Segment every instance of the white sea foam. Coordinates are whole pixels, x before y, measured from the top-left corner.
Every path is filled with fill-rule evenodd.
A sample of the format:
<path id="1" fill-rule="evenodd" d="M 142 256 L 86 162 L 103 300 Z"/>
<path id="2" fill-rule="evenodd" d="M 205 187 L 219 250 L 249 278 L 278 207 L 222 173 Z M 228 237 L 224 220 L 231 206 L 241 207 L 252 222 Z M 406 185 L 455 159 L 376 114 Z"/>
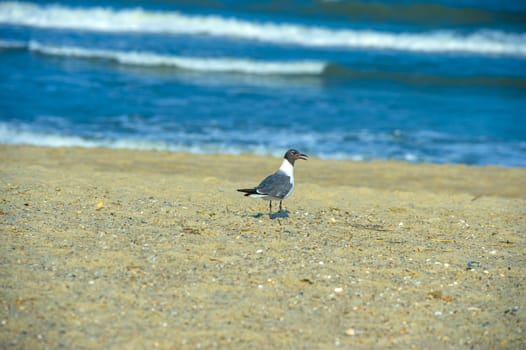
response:
<path id="1" fill-rule="evenodd" d="M 211 154 L 215 153 L 230 154 L 235 154 L 248 153 L 281 155 L 282 149 L 276 150 L 261 145 L 255 146 L 246 146 L 228 143 L 228 142 L 205 143 L 195 142 L 178 144 L 162 141 L 155 141 L 142 138 L 125 137 L 115 138 L 104 137 L 94 138 L 83 137 L 76 135 L 68 135 L 57 132 L 43 131 L 35 129 L 25 125 L 15 125 L 0 122 L 0 144 L 27 145 L 50 147 L 75 147 L 94 148 L 99 147 L 120 149 L 143 150 L 172 151 L 183 151 L 198 154 Z"/>
<path id="2" fill-rule="evenodd" d="M 414 143 L 410 150 L 395 142 L 385 143 L 386 135 L 382 133 L 374 134 L 366 132 L 368 141 L 364 143 L 361 135 L 355 142 L 349 141 L 339 144 L 338 149 L 334 149 L 334 143 L 325 141 L 331 138 L 330 134 L 314 132 L 279 143 L 285 138 L 278 131 L 272 141 L 267 143 L 241 142 L 232 139 L 234 131 L 230 130 L 213 142 L 188 134 L 181 134 L 182 143 L 176 143 L 160 140 L 153 140 L 141 137 L 84 137 L 72 134 L 62 134 L 58 131 L 52 132 L 39 130 L 25 125 L 16 125 L 0 122 L 0 144 L 24 144 L 51 147 L 84 147 L 88 148 L 99 147 L 125 149 L 150 150 L 184 151 L 199 154 L 209 154 L 213 153 L 234 154 L 248 153 L 281 156 L 283 151 L 292 143 L 310 155 L 325 159 L 349 159 L 358 160 L 381 159 L 397 159 L 413 162 L 423 161 L 441 163 L 497 164 L 511 166 L 525 166 L 524 156 L 525 142 L 493 142 L 475 143 L 469 140 L 457 142 L 443 142 L 452 139 L 447 135 L 436 135 L 425 141 L 434 144 L 434 152 L 430 154 L 416 146 L 419 142 Z M 430 133 L 426 132 L 417 132 L 414 136 L 418 138 Z M 337 132 L 335 137 L 342 137 Z"/>
<path id="3" fill-rule="evenodd" d="M 77 136 L 67 136 L 56 133 L 51 133 L 37 132 L 25 127 L 16 127 L 6 123 L 0 123 L 0 143 L 11 144 L 25 144 L 41 146 L 49 146 L 54 147 L 69 146 L 96 147 L 98 143 L 89 141 Z"/>
<path id="4" fill-rule="evenodd" d="M 218 72 L 236 72 L 245 74 L 268 75 L 317 75 L 323 73 L 326 63 L 321 61 L 262 61 L 223 57 L 215 58 L 190 57 L 171 55 L 165 55 L 148 52 L 89 49 L 73 46 L 56 46 L 43 44 L 35 41 L 31 41 L 28 46 L 29 50 L 48 55 L 85 58 L 106 59 L 115 61 L 121 64 L 144 66 L 159 66 L 176 67 L 180 69 L 199 71 Z"/>
<path id="5" fill-rule="evenodd" d="M 36 130 L 25 126 L 16 126 L 6 123 L 0 123 L 0 143 L 9 144 L 23 144 L 39 146 L 56 147 L 85 147 L 87 148 L 100 147 L 130 149 L 156 150 L 171 150 L 175 151 L 179 149 L 164 142 L 150 141 L 140 139 L 122 138 L 115 139 L 107 138 L 87 138 L 75 135 L 67 135 L 56 132 L 48 132 Z"/>
<path id="6" fill-rule="evenodd" d="M 507 33 L 494 30 L 482 30 L 469 34 L 459 34 L 452 31 L 435 31 L 419 33 L 398 33 L 369 30 L 333 29 L 317 26 L 310 26 L 288 23 L 267 23 L 210 15 L 188 15 L 177 12 L 148 11 L 139 8 L 118 10 L 98 7 L 94 8 L 69 7 L 58 5 L 43 6 L 31 3 L 19 2 L 0 2 L 0 23 L 47 28 L 73 29 L 93 31 L 160 33 L 222 36 L 282 44 L 290 44 L 314 47 L 332 47 L 355 48 L 390 49 L 406 51 L 441 52 L 465 52 L 484 55 L 501 55 L 526 57 L 526 34 Z"/>

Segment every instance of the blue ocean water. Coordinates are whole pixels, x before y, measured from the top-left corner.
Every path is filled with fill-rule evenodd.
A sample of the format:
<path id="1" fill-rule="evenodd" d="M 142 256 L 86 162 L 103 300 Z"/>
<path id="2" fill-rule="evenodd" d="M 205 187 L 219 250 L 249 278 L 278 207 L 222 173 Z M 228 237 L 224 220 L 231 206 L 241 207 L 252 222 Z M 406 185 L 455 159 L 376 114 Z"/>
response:
<path id="1" fill-rule="evenodd" d="M 316 157 L 348 159 L 399 159 L 414 162 L 457 163 L 483 165 L 526 166 L 526 2 L 494 0 L 364 1 L 225 1 L 116 0 L 110 1 L 0 2 L 0 143 L 21 143 L 56 146 L 117 147 L 145 149 L 180 150 L 201 153 L 251 153 L 280 155 L 290 146 Z"/>

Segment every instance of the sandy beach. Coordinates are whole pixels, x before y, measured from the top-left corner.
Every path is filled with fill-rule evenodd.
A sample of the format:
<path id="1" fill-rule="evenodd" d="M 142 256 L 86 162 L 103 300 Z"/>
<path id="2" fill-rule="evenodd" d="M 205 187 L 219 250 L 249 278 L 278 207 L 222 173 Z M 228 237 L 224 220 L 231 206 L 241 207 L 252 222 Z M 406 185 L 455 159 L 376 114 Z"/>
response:
<path id="1" fill-rule="evenodd" d="M 388 161 L 362 162 L 312 159 L 297 162 L 295 193 L 283 203 L 290 217 L 269 220 L 267 201 L 246 198 L 235 189 L 253 186 L 279 166 L 281 158 L 246 155 L 214 155 L 91 148 L 54 148 L 0 145 L 0 231 L 2 236 L 0 278 L 0 349 L 451 349 L 525 349 L 526 295 L 526 168 L 452 166 Z"/>

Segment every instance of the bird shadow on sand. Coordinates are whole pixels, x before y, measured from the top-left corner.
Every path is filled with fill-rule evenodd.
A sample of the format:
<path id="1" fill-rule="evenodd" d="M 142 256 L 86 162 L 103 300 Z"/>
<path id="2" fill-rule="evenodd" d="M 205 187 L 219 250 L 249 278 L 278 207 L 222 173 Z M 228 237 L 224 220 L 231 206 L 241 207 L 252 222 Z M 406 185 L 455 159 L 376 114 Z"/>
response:
<path id="1" fill-rule="evenodd" d="M 270 214 L 270 219 L 274 219 L 287 218 L 289 217 L 288 211 L 285 209 L 284 208 L 281 212 L 279 211 L 275 213 Z M 264 216 L 268 216 L 268 213 L 258 213 L 251 216 L 255 218 L 260 218 Z"/>

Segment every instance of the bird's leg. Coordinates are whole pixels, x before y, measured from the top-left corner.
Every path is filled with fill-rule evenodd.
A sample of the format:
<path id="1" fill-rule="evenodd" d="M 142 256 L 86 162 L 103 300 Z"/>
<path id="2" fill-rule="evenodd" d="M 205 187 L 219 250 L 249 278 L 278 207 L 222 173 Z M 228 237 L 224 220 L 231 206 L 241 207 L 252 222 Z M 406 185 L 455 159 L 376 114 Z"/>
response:
<path id="1" fill-rule="evenodd" d="M 270 199 L 269 204 L 269 216 L 271 220 L 272 218 L 272 202 Z"/>
<path id="2" fill-rule="evenodd" d="M 280 212 L 280 216 L 281 216 L 283 212 L 282 209 L 282 202 L 280 199 L 280 208 L 279 206 L 280 211 L 278 212 Z"/>

